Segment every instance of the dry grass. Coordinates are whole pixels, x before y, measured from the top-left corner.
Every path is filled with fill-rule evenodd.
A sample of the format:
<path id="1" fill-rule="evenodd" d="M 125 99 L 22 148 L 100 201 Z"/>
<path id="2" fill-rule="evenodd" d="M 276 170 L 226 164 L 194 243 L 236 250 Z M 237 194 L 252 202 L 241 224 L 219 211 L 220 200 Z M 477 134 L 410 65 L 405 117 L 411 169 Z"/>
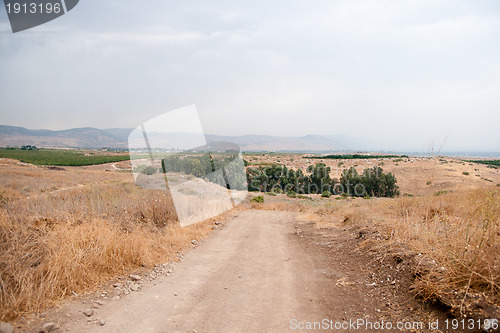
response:
<path id="1" fill-rule="evenodd" d="M 493 304 L 500 304 L 500 190 L 496 187 L 486 187 L 481 189 L 461 190 L 440 195 L 429 195 L 418 197 L 402 197 L 395 199 L 384 198 L 367 200 L 360 199 L 350 200 L 337 200 L 334 205 L 318 209 L 314 206 L 310 211 L 316 216 L 315 221 L 324 225 L 328 217 L 332 226 L 353 225 L 374 230 L 381 233 L 381 237 L 367 240 L 365 246 L 369 243 L 383 251 L 394 245 L 403 244 L 412 253 L 417 254 L 414 267 L 417 278 L 414 287 L 415 292 L 425 299 L 439 299 L 456 310 L 463 310 L 469 298 L 479 296 Z M 309 214 L 302 214 L 305 219 L 314 220 Z"/>
<path id="2" fill-rule="evenodd" d="M 386 224 L 394 240 L 401 241 L 409 245 L 411 249 L 436 261 L 436 267 L 421 275 L 415 287 L 418 293 L 425 298 L 451 298 L 450 292 L 466 297 L 467 293 L 475 292 L 487 295 L 492 302 L 498 303 L 500 299 L 500 190 L 493 188 L 454 192 L 438 196 L 431 196 L 420 198 L 399 198 L 395 204 L 395 216 L 392 220 L 393 225 Z"/>
<path id="3" fill-rule="evenodd" d="M 2 160 L 0 164 L 0 320 L 10 320 L 24 314 L 37 312 L 74 291 L 79 293 L 89 291 L 112 277 L 142 266 L 149 266 L 168 260 L 170 255 L 208 232 L 211 226 L 208 222 L 181 228 L 175 222 L 176 216 L 168 197 L 164 191 L 142 190 L 135 186 L 131 175 L 117 172 L 108 172 L 95 168 L 68 168 L 64 171 L 55 171 L 18 164 L 13 161 Z M 500 301 L 500 188 L 494 186 L 472 189 L 485 182 L 479 178 L 473 180 L 461 173 L 475 167 L 492 179 L 500 179 L 496 170 L 487 170 L 481 167 L 453 163 L 454 169 L 445 164 L 434 167 L 435 163 L 425 160 L 416 160 L 396 169 L 389 160 L 383 168 L 395 173 L 406 191 L 414 194 L 421 193 L 426 196 L 393 198 L 307 201 L 289 198 L 283 195 L 265 197 L 265 203 L 245 203 L 239 209 L 289 210 L 299 212 L 299 219 L 327 225 L 357 225 L 374 227 L 385 235 L 380 242 L 404 243 L 411 250 L 435 261 L 435 265 L 419 275 L 415 290 L 425 298 L 449 298 L 451 293 L 459 302 L 471 293 L 483 293 L 495 304 Z M 433 195 L 438 190 L 456 190 L 449 193 L 437 196 Z M 304 165 L 309 162 L 298 159 Z"/>
<path id="4" fill-rule="evenodd" d="M 116 180 L 106 184 L 100 183 L 87 186 L 73 187 L 45 194 L 32 195 L 28 199 L 24 190 L 11 186 L 11 191 L 17 191 L 18 195 L 0 204 L 0 320 L 11 320 L 24 314 L 35 313 L 74 292 L 79 293 L 88 291 L 115 276 L 137 268 L 167 261 L 171 255 L 189 245 L 191 240 L 207 234 L 211 228 L 211 223 L 202 223 L 182 228 L 175 222 L 176 216 L 168 195 L 164 191 L 140 189 L 129 181 L 122 182 Z M 4 169 L 2 176 L 7 176 L 13 182 L 14 177 L 21 186 L 37 181 L 46 172 L 46 177 L 52 177 L 54 171 L 35 170 L 10 173 Z M 111 173 L 89 171 L 60 172 L 57 176 L 68 178 L 67 185 L 71 186 L 85 177 L 100 179 Z M 64 180 L 60 180 L 58 187 L 64 186 Z M 32 194 L 36 190 L 30 189 L 27 193 Z"/>
<path id="5" fill-rule="evenodd" d="M 7 201 L 20 199 L 37 195 L 49 193 L 64 188 L 81 185 L 89 185 L 99 183 L 126 182 L 134 182 L 130 174 L 115 172 L 106 172 L 103 170 L 92 170 L 91 167 L 62 167 L 61 170 L 51 170 L 44 166 L 35 166 L 8 159 L 0 159 L 0 193 Z M 100 167 L 106 169 L 102 165 Z"/>
<path id="6" fill-rule="evenodd" d="M 269 203 L 265 202 L 263 203 L 251 202 L 250 205 L 250 209 L 266 210 L 283 211 L 288 211 L 292 210 L 290 204 L 286 203 L 275 203 L 277 202 Z"/>
<path id="7" fill-rule="evenodd" d="M 240 205 L 240 209 L 252 209 L 263 210 L 286 211 L 293 211 L 298 212 L 303 210 L 307 205 L 304 204 L 305 201 L 300 199 L 292 199 L 283 194 L 280 194 L 276 196 L 264 196 L 264 202 L 255 202 L 249 201 L 247 204 L 246 202 Z"/>

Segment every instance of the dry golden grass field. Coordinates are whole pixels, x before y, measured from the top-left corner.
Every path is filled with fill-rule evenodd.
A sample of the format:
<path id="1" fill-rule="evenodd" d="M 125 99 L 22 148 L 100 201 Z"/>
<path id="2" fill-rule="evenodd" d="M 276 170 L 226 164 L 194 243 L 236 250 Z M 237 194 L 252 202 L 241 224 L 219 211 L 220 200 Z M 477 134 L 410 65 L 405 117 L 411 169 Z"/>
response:
<path id="1" fill-rule="evenodd" d="M 178 251 L 190 246 L 191 240 L 202 238 L 210 232 L 213 224 L 206 222 L 181 228 L 176 221 L 175 209 L 164 191 L 142 189 L 136 186 L 127 162 L 95 166 L 54 168 L 31 165 L 8 159 L 0 159 L 0 320 L 6 321 L 38 312 L 74 293 L 85 293 L 121 274 L 168 261 Z M 238 209 L 296 210 L 299 219 L 313 222 L 323 229 L 350 226 L 377 232 L 381 237 L 366 239 L 366 249 L 392 249 L 402 256 L 412 253 L 427 260 L 415 261 L 416 280 L 412 291 L 425 299 L 437 299 L 460 312 L 474 294 L 489 304 L 500 303 L 500 170 L 454 158 L 428 158 L 414 157 L 398 159 L 346 160 L 339 167 L 339 160 L 311 160 L 296 154 L 253 154 L 244 157 L 251 163 L 280 163 L 292 168 L 305 168 L 310 164 L 323 162 L 332 168 L 332 177 L 338 178 L 344 168 L 354 166 L 359 170 L 377 165 L 396 175 L 402 196 L 395 198 L 322 198 L 318 195 L 311 195 L 312 200 L 292 199 L 284 195 L 266 196 L 264 204 L 246 203 Z"/>
<path id="2" fill-rule="evenodd" d="M 500 305 L 500 188 L 492 186 L 488 188 L 457 190 L 446 194 L 415 197 L 403 197 L 395 199 L 384 198 L 335 200 L 326 202 L 321 205 L 307 205 L 300 214 L 302 220 L 314 221 L 319 228 L 360 227 L 360 238 L 365 233 L 377 232 L 377 237 L 368 238 L 363 245 L 368 249 L 386 253 L 401 261 L 411 258 L 416 277 L 412 290 L 415 294 L 427 300 L 438 300 L 451 308 L 457 315 L 464 314 L 469 301 L 480 301 L 486 304 Z"/>
<path id="3" fill-rule="evenodd" d="M 107 166 L 50 168 L 33 166 L 12 160 L 2 159 L 0 165 L 0 320 L 11 320 L 22 315 L 35 313 L 72 293 L 87 292 L 113 277 L 143 266 L 150 267 L 157 263 L 168 261 L 178 251 L 190 245 L 191 240 L 202 237 L 209 232 L 212 226 L 204 222 L 182 229 L 175 221 L 175 212 L 165 192 L 138 188 L 134 183 L 131 173 Z"/>

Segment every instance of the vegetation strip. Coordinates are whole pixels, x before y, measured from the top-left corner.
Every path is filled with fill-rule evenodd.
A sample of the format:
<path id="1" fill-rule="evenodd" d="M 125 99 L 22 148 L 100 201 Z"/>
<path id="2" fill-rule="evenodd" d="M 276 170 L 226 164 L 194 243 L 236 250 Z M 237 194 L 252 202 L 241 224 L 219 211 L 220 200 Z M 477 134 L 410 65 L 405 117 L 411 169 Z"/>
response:
<path id="1" fill-rule="evenodd" d="M 408 156 L 406 155 L 372 155 L 350 154 L 343 154 L 345 155 L 338 154 L 340 155 L 336 155 L 314 156 L 305 156 L 302 158 L 313 159 L 372 159 L 391 158 L 408 158 Z"/>
<path id="2" fill-rule="evenodd" d="M 129 159 L 129 155 L 124 153 L 116 154 L 108 152 L 58 149 L 44 149 L 26 150 L 15 148 L 0 148 L 0 158 L 7 158 L 16 159 L 22 162 L 38 165 L 76 166 L 83 166 L 100 164 L 124 161 Z"/>
<path id="3" fill-rule="evenodd" d="M 466 162 L 482 164 L 486 165 L 489 167 L 496 168 L 500 168 L 500 160 L 465 160 Z"/>
<path id="4" fill-rule="evenodd" d="M 343 170 L 340 181 L 330 177 L 331 168 L 322 163 L 318 163 L 315 165 L 310 165 L 306 170 L 308 174 L 306 174 L 300 169 L 295 170 L 289 169 L 285 166 L 275 165 L 266 167 L 252 168 L 247 168 L 247 174 L 248 190 L 251 191 L 285 193 L 294 198 L 296 194 L 322 194 L 323 197 L 328 197 L 334 194 L 339 194 L 344 196 L 369 197 L 373 196 L 378 197 L 393 197 L 399 195 L 399 189 L 396 184 L 397 180 L 393 174 L 389 173 L 385 174 L 382 168 L 376 166 L 372 168 L 365 169 L 360 175 L 354 167 Z"/>

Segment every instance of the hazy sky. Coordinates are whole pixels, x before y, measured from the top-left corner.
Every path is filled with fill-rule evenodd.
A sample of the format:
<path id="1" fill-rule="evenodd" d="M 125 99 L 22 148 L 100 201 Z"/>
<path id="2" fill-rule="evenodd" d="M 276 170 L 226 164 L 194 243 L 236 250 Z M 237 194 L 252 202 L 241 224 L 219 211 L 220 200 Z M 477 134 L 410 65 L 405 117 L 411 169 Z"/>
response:
<path id="1" fill-rule="evenodd" d="M 42 26 L 15 34 L 11 32 L 4 7 L 0 7 L 0 124 L 37 128 L 60 129 L 91 126 L 99 128 L 134 127 L 164 112 L 195 103 L 206 132 L 221 135 L 266 134 L 285 136 L 299 136 L 309 134 L 343 134 L 363 138 L 371 138 L 388 149 L 427 151 L 433 142 L 436 148 L 446 139 L 445 150 L 500 151 L 500 1 L 383 0 L 365 1 L 246 1 L 82 0 L 71 12 Z"/>

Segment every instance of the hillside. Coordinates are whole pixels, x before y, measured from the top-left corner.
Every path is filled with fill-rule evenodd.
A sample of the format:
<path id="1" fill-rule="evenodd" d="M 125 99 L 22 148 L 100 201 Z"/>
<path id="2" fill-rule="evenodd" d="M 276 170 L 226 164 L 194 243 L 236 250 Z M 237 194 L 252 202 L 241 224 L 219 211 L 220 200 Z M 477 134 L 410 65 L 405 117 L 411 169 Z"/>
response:
<path id="1" fill-rule="evenodd" d="M 100 148 L 104 147 L 119 148 L 126 148 L 126 142 L 103 130 L 89 127 L 55 131 L 49 130 L 32 130 L 20 127 L 0 125 L 0 146 L 6 147 L 11 146 L 33 145 L 38 147 L 55 148 Z"/>
<path id="2" fill-rule="evenodd" d="M 343 150 L 350 149 L 345 145 L 328 139 L 319 135 L 310 135 L 299 137 L 283 137 L 264 135 L 227 136 L 207 135 L 207 141 L 212 142 L 231 142 L 239 145 L 243 151 L 317 151 Z"/>
<path id="3" fill-rule="evenodd" d="M 30 145 L 47 148 L 127 148 L 128 136 L 132 130 L 127 128 L 98 129 L 89 127 L 55 131 L 49 130 L 33 130 L 19 127 L 0 125 L 0 147 Z M 264 135 L 222 136 L 208 134 L 206 138 L 207 142 L 228 142 L 238 144 L 243 151 L 260 151 L 264 152 L 277 151 L 310 152 L 324 152 L 354 149 L 351 145 L 332 139 L 327 136 L 313 135 L 298 137 L 284 137 Z M 161 142 L 169 148 L 186 149 L 193 148 L 193 143 L 198 141 L 193 139 L 193 134 L 185 133 L 155 133 L 149 133 L 150 142 Z M 347 141 L 350 142 L 348 137 L 341 137 Z M 354 139 L 350 138 L 353 143 Z"/>

